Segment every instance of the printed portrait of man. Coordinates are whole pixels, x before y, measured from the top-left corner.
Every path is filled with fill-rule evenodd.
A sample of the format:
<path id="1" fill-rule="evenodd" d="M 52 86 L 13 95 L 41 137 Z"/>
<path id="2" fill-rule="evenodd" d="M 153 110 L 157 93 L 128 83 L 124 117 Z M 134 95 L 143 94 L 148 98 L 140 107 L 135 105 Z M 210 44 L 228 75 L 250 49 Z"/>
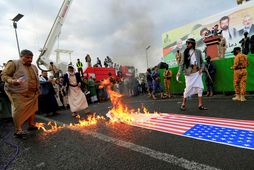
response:
<path id="1" fill-rule="evenodd" d="M 243 36 L 245 32 L 247 32 L 249 36 L 253 34 L 254 32 L 254 26 L 252 17 L 249 15 L 245 15 L 243 18 L 242 22 L 243 26 L 243 28 L 239 30 L 239 36 L 243 37 L 241 36 Z"/>
<path id="2" fill-rule="evenodd" d="M 221 30 L 222 30 L 222 35 L 226 40 L 228 42 L 233 38 L 237 36 L 237 32 L 235 28 L 231 28 L 230 25 L 230 18 L 227 16 L 223 16 L 220 20 L 219 22 Z"/>

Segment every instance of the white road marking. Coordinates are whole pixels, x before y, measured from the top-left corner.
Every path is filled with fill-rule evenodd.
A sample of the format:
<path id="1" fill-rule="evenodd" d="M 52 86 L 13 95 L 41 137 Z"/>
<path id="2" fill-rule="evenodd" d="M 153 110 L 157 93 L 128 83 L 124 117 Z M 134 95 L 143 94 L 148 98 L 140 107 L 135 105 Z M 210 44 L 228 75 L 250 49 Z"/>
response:
<path id="1" fill-rule="evenodd" d="M 149 148 L 132 143 L 121 140 L 107 136 L 103 134 L 97 132 L 93 132 L 85 129 L 80 129 L 80 132 L 85 133 L 83 134 L 89 135 L 100 140 L 116 145 L 120 146 L 133 151 L 146 155 L 155 159 L 163 161 L 189 170 L 218 170 L 218 168 L 212 167 L 211 166 L 199 163 L 182 158 L 177 157 L 173 155 L 167 153 L 163 153 Z M 43 120 L 48 122 L 51 121 L 55 122 L 59 125 L 63 126 L 65 123 L 55 120 L 40 116 L 37 115 L 36 117 Z"/>

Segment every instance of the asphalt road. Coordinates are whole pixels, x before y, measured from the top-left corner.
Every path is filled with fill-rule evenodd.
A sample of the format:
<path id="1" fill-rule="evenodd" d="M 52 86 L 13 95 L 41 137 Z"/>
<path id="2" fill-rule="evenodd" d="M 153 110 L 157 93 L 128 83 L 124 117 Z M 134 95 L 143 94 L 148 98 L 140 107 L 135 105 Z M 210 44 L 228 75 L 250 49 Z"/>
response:
<path id="1" fill-rule="evenodd" d="M 16 158 L 7 168 L 20 170 L 35 169 L 137 169 L 237 169 L 254 169 L 254 151 L 205 141 L 198 140 L 142 128 L 131 126 L 121 123 L 116 123 L 112 124 L 105 120 L 101 120 L 98 124 L 87 127 L 79 128 L 65 128 L 53 133 L 45 133 L 41 131 L 35 133 L 31 133 L 28 139 L 24 140 L 13 138 L 13 126 L 11 122 L 1 121 L 0 128 L 0 164 L 0 170 L 14 156 L 18 147 L 19 152 Z M 254 120 L 253 96 L 248 96 L 248 101 L 243 103 L 231 101 L 231 96 L 216 96 L 204 99 L 204 104 L 210 109 L 207 111 L 200 111 L 197 107 L 197 98 L 188 99 L 187 110 L 183 112 L 179 110 L 181 98 L 179 96 L 172 99 L 158 100 L 153 100 L 149 99 L 145 96 L 138 96 L 125 99 L 125 103 L 131 108 L 135 108 L 139 107 L 143 104 L 151 112 L 155 111 L 165 113 L 170 113 L 216 117 L 238 119 Z M 61 124 L 75 123 L 77 120 L 71 117 L 70 111 L 62 111 L 60 115 L 48 118 L 54 120 Z M 105 115 L 111 105 L 109 102 L 90 105 L 89 109 L 97 114 Z M 46 122 L 48 121 L 41 115 L 36 119 L 41 122 Z M 81 112 L 81 118 L 86 118 L 85 114 Z M 5 142 L 17 145 L 12 147 Z"/>

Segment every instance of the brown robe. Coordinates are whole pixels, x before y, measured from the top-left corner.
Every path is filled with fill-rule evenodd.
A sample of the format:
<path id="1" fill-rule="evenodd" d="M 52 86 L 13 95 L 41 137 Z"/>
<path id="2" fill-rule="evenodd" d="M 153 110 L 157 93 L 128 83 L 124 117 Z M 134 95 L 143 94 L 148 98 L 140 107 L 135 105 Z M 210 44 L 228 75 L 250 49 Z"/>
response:
<path id="1" fill-rule="evenodd" d="M 16 79 L 13 77 L 17 71 L 23 72 L 23 73 L 26 78 L 27 84 L 27 88 L 26 92 L 16 93 L 15 92 L 6 90 L 6 92 L 11 102 L 12 106 L 12 115 L 16 129 L 20 128 L 24 123 L 28 119 L 33 116 L 38 109 L 38 101 L 39 89 L 38 72 L 35 66 L 31 65 L 29 66 L 23 65 L 22 70 L 18 70 L 15 63 L 15 62 L 10 61 L 6 66 L 2 73 L 2 79 L 7 83 L 11 83 L 11 80 Z"/>

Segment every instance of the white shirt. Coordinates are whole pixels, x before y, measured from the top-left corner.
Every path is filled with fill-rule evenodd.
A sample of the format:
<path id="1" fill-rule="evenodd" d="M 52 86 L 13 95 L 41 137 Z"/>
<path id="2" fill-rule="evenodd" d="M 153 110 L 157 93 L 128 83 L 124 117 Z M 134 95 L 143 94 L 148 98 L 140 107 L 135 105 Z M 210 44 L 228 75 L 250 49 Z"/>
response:
<path id="1" fill-rule="evenodd" d="M 244 33 L 247 32 L 249 33 L 250 31 L 250 27 L 245 27 L 244 29 Z"/>
<path id="2" fill-rule="evenodd" d="M 195 50 L 194 49 L 190 49 L 189 51 L 189 55 L 191 55 L 190 64 L 192 65 L 196 65 L 197 63 L 196 59 Z"/>
<path id="3" fill-rule="evenodd" d="M 232 36 L 230 33 L 228 28 L 226 31 L 224 29 L 222 32 L 223 37 L 227 40 L 233 37 Z M 231 35 L 231 37 L 229 36 Z"/>

